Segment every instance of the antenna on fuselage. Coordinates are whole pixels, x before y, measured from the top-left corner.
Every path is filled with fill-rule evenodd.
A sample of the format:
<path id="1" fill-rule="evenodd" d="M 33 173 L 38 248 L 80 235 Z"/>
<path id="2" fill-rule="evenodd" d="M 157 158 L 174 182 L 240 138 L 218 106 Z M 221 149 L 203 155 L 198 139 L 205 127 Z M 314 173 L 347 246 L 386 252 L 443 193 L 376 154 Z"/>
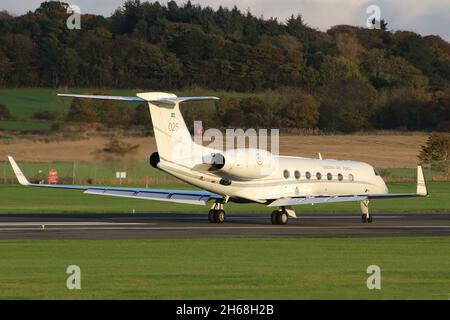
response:
<path id="1" fill-rule="evenodd" d="M 319 151 L 318 155 L 320 160 L 323 160 L 322 157 L 321 153 Z"/>

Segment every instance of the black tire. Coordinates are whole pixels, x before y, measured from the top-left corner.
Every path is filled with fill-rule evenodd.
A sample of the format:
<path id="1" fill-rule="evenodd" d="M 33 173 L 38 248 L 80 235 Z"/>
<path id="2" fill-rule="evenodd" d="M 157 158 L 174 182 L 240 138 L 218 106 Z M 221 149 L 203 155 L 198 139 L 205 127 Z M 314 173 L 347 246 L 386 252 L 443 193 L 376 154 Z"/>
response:
<path id="1" fill-rule="evenodd" d="M 223 210 L 216 210 L 214 214 L 214 219 L 215 223 L 224 223 L 225 221 L 225 211 Z"/>
<path id="2" fill-rule="evenodd" d="M 362 223 L 367 223 L 368 222 L 367 215 L 365 214 L 363 214 L 361 218 Z"/>
<path id="3" fill-rule="evenodd" d="M 274 225 L 278 224 L 277 219 L 277 217 L 278 211 L 273 211 L 271 215 L 271 223 Z"/>
<path id="4" fill-rule="evenodd" d="M 368 223 L 372 223 L 373 219 L 372 220 L 372 215 L 369 215 L 368 219 L 367 220 Z"/>
<path id="5" fill-rule="evenodd" d="M 214 216 L 214 214 L 215 210 L 210 210 L 208 214 L 208 219 L 210 223 L 215 223 Z"/>
<path id="6" fill-rule="evenodd" d="M 288 216 L 287 212 L 283 210 L 284 211 L 281 211 L 277 212 L 277 223 L 281 225 L 286 225 L 288 222 Z"/>

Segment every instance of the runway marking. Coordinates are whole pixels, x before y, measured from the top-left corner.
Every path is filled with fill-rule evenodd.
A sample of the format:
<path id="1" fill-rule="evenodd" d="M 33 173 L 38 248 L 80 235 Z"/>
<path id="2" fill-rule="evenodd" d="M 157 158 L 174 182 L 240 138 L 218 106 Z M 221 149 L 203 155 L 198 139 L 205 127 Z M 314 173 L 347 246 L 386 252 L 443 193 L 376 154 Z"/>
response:
<path id="1" fill-rule="evenodd" d="M 288 230 L 322 229 L 329 229 L 333 230 L 346 229 L 399 229 L 450 229 L 450 226 L 441 226 L 443 225 L 436 226 L 433 225 L 429 226 L 288 226 L 257 226 L 249 227 L 245 226 L 235 227 L 162 227 L 134 227 L 130 228 L 116 227 L 83 227 L 61 228 L 57 228 L 53 227 L 43 230 L 40 228 L 0 228 L 0 231 L 19 231 L 42 230 L 43 232 L 51 230 L 56 231 L 66 230 L 64 231 L 75 230 L 91 230 L 95 231 L 106 230 L 124 230 L 128 231 L 135 230 L 139 231 L 150 230 L 158 231 L 183 230 L 249 230 L 256 229 L 260 230 L 264 229 L 279 230 L 283 230 L 290 231 Z"/>
<path id="2" fill-rule="evenodd" d="M 296 218 L 292 218 L 295 219 L 353 219 L 360 220 L 361 218 L 361 216 L 359 215 L 357 216 L 299 216 Z M 382 219 L 403 219 L 408 217 L 402 216 L 378 216 L 374 215 L 374 218 L 375 216 L 377 220 Z"/>
<path id="3" fill-rule="evenodd" d="M 103 226 L 118 225 L 133 225 L 152 224 L 147 222 L 143 223 L 125 223 L 103 222 L 75 222 L 77 221 L 69 222 L 53 222 L 49 221 L 51 222 L 0 222 L 0 227 L 7 227 L 12 226 L 10 227 L 19 226 L 37 226 L 41 227 L 42 225 L 49 226 L 73 226 L 71 225 L 79 226 L 83 225 L 90 226 L 100 226 L 105 225 Z"/>

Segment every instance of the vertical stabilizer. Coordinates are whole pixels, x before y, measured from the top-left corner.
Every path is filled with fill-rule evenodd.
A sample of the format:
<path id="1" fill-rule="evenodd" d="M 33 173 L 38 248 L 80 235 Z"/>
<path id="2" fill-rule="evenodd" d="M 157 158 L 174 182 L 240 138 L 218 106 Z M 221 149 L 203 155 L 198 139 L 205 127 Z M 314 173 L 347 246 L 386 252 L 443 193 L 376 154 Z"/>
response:
<path id="1" fill-rule="evenodd" d="M 193 101 L 216 100 L 216 97 L 177 97 L 176 95 L 168 93 L 151 92 L 149 93 L 141 93 L 137 94 L 138 97 L 147 101 L 152 120 L 156 142 L 160 159 L 188 166 L 190 167 L 201 161 L 202 156 L 201 151 L 202 147 L 195 145 L 187 127 L 179 107 L 181 102 L 188 101 Z"/>

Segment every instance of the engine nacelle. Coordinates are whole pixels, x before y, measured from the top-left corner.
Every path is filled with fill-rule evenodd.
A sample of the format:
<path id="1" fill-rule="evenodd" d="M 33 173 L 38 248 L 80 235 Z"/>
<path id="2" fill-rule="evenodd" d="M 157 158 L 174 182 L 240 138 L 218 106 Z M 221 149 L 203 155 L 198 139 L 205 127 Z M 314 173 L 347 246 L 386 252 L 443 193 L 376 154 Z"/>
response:
<path id="1" fill-rule="evenodd" d="M 152 167 L 158 169 L 158 165 L 160 161 L 159 153 L 157 152 L 153 152 L 155 153 L 152 153 L 149 159 L 149 162 Z"/>
<path id="2" fill-rule="evenodd" d="M 275 161 L 274 156 L 269 152 L 264 150 L 254 149 L 243 148 L 239 149 L 229 150 L 223 153 L 217 153 L 212 156 L 212 161 L 211 165 L 213 169 L 222 171 L 240 180 L 246 180 L 262 178 L 268 176 L 273 172 L 275 165 Z"/>

